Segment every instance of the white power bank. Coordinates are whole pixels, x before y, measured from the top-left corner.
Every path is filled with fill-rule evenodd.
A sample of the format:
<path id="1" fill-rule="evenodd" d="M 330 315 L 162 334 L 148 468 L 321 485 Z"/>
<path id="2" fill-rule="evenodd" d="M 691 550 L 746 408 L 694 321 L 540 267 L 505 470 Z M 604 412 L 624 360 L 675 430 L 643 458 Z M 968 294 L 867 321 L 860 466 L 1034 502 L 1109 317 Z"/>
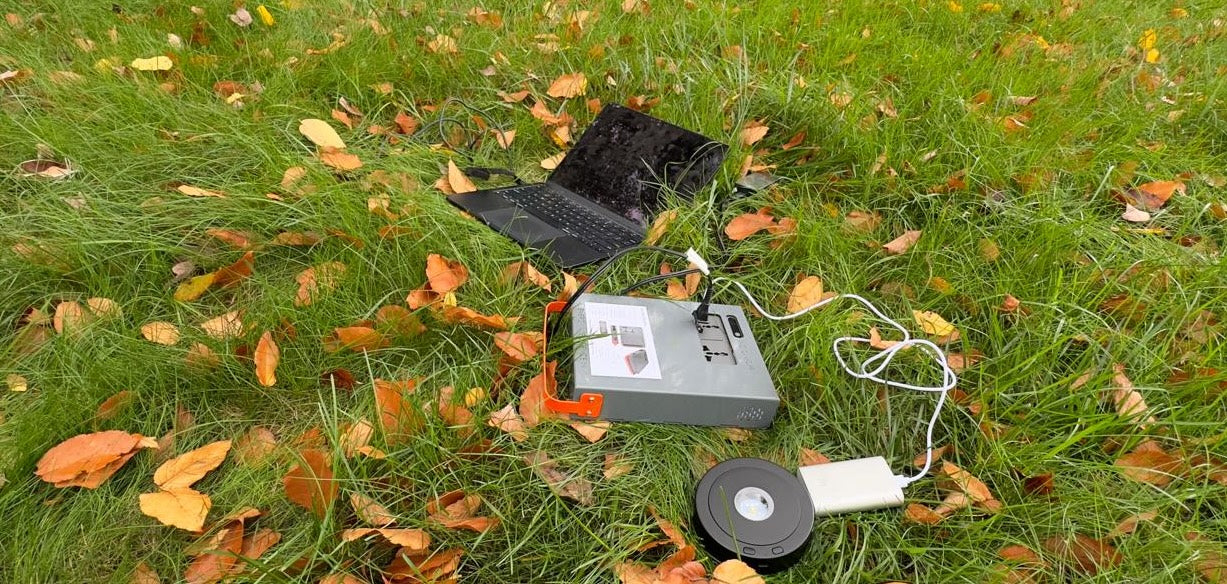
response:
<path id="1" fill-rule="evenodd" d="M 905 502 L 899 478 L 895 476 L 884 458 L 879 456 L 800 467 L 796 473 L 809 492 L 817 517 L 899 506 Z"/>

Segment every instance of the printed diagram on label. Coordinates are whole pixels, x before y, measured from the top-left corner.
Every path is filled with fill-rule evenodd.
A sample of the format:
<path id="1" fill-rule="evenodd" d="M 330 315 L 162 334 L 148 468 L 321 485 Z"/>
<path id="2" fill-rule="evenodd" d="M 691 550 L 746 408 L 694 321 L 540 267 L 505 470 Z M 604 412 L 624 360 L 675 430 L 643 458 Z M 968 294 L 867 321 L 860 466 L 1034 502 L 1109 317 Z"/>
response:
<path id="1" fill-rule="evenodd" d="M 645 307 L 589 302 L 584 305 L 587 332 L 595 337 L 587 341 L 591 371 L 591 375 L 631 378 L 661 379 L 660 367 Z"/>

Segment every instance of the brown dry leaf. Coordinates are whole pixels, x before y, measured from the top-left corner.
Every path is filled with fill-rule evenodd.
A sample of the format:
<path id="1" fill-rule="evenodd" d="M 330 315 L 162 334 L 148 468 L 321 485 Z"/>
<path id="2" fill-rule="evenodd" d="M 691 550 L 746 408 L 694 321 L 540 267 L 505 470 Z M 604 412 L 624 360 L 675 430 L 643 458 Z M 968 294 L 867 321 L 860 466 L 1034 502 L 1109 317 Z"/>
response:
<path id="1" fill-rule="evenodd" d="M 180 333 L 177 327 L 172 323 L 161 321 L 154 321 L 141 326 L 141 332 L 143 337 L 147 340 L 154 343 L 170 346 L 176 345 L 180 337 Z"/>
<path id="2" fill-rule="evenodd" d="M 473 517 L 481 506 L 483 502 L 480 496 L 475 494 L 467 494 L 461 490 L 455 490 L 443 494 L 426 504 L 425 508 L 431 519 L 437 521 L 442 521 L 450 519 L 460 519 Z"/>
<path id="3" fill-rule="evenodd" d="M 603 475 L 606 480 L 611 480 L 629 474 L 634 468 L 634 464 L 620 455 L 614 454 L 606 454 L 604 458 L 603 471 Z"/>
<path id="4" fill-rule="evenodd" d="M 582 477 L 573 477 L 558 468 L 557 462 L 541 451 L 534 451 L 523 457 L 530 467 L 542 478 L 556 495 L 572 500 L 584 506 L 591 506 L 594 502 L 592 483 Z"/>
<path id="5" fill-rule="evenodd" d="M 795 285 L 788 298 L 787 309 L 790 313 L 798 312 L 815 304 L 835 298 L 838 294 L 832 291 L 824 291 L 823 281 L 815 276 L 807 276 Z"/>
<path id="6" fill-rule="evenodd" d="M 288 168 L 283 172 L 283 176 L 280 182 L 280 187 L 285 190 L 289 190 L 307 175 L 307 171 L 304 167 L 298 166 L 293 166 Z"/>
<path id="7" fill-rule="evenodd" d="M 1136 190 L 1129 192 L 1137 200 L 1137 206 L 1147 210 L 1156 210 L 1164 206 L 1174 193 L 1186 194 L 1186 185 L 1179 181 L 1154 181 L 1137 186 Z"/>
<path id="8" fill-rule="evenodd" d="M 775 225 L 773 216 L 768 213 L 765 209 L 760 209 L 754 213 L 746 213 L 734 218 L 725 228 L 725 234 L 731 240 L 736 241 L 743 240 L 760 231 L 771 228 Z"/>
<path id="9" fill-rule="evenodd" d="M 299 285 L 294 304 L 298 306 L 308 306 L 323 293 L 334 289 L 348 268 L 344 263 L 337 261 L 332 261 L 307 268 L 296 276 L 296 281 Z"/>
<path id="10" fill-rule="evenodd" d="M 241 558 L 247 560 L 257 560 L 273 546 L 280 542 L 282 537 L 281 534 L 268 528 L 263 528 L 258 531 L 244 538 L 240 554 Z M 238 565 L 232 573 L 237 574 L 243 571 L 246 566 Z"/>
<path id="11" fill-rule="evenodd" d="M 459 168 L 453 161 L 449 159 L 447 167 L 447 173 L 446 178 L 451 189 L 456 193 L 464 193 L 473 192 L 477 190 L 476 186 Z"/>
<path id="12" fill-rule="evenodd" d="M 941 473 L 952 481 L 957 490 L 967 495 L 974 502 L 983 504 L 996 499 L 985 484 L 967 471 L 948 461 L 942 461 Z"/>
<path id="13" fill-rule="evenodd" d="M 254 353 L 255 371 L 256 377 L 261 386 L 272 387 L 277 383 L 275 372 L 280 360 L 280 350 L 269 331 L 265 331 L 260 338 Z"/>
<path id="14" fill-rule="evenodd" d="M 210 228 L 205 231 L 207 235 L 232 246 L 237 249 L 246 251 L 253 247 L 252 240 L 256 237 L 248 232 L 235 230 Z"/>
<path id="15" fill-rule="evenodd" d="M 369 525 L 376 527 L 385 527 L 394 523 L 396 519 L 394 515 L 384 506 L 365 496 L 357 493 L 350 494 L 350 502 L 358 518 Z"/>
<path id="16" fill-rule="evenodd" d="M 548 361 L 543 365 L 543 370 L 530 380 L 521 396 L 518 411 L 524 422 L 529 427 L 536 427 L 543 419 L 554 417 L 552 412 L 545 408 L 545 397 L 556 395 L 556 380 L 555 373 L 558 361 Z"/>
<path id="17" fill-rule="evenodd" d="M 251 465 L 257 465 L 269 457 L 275 450 L 277 446 L 275 435 L 268 429 L 262 426 L 254 426 L 234 443 L 235 457 L 240 464 Z"/>
<path id="18" fill-rule="evenodd" d="M 332 127 L 326 121 L 319 119 L 305 119 L 300 121 L 299 132 L 317 146 L 325 149 L 329 148 L 341 150 L 346 148 L 346 144 Z"/>
<path id="19" fill-rule="evenodd" d="M 342 124 L 348 129 L 352 130 L 354 126 L 354 122 L 353 121 L 347 112 L 333 108 L 331 111 L 331 117 L 335 120 Z"/>
<path id="20" fill-rule="evenodd" d="M 377 378 L 373 382 L 373 387 L 376 409 L 379 415 L 380 424 L 389 444 L 394 444 L 415 433 L 422 428 L 424 421 L 421 415 L 407 396 L 415 392 L 417 380 L 412 378 L 399 381 L 389 381 Z"/>
<path id="21" fill-rule="evenodd" d="M 497 143 L 504 150 L 508 149 L 515 139 L 517 133 L 515 129 L 509 130 L 490 129 L 494 135 Z"/>
<path id="22" fill-rule="evenodd" d="M 339 437 L 338 445 L 345 457 L 351 458 L 361 453 L 366 454 L 383 454 L 370 446 L 370 441 L 374 434 L 374 427 L 365 419 L 361 419 L 356 422 L 345 427 Z"/>
<path id="23" fill-rule="evenodd" d="M 455 529 L 472 531 L 478 533 L 483 533 L 498 526 L 500 522 L 498 518 L 485 516 L 460 519 L 445 520 L 441 522 L 441 526 L 448 529 Z"/>
<path id="24" fill-rule="evenodd" d="M 222 464 L 230 450 L 231 446 L 231 440 L 224 440 L 211 443 L 183 454 L 164 463 L 155 471 L 153 478 L 155 484 L 160 488 L 166 490 L 173 490 L 191 487 L 208 473 Z"/>
<path id="25" fill-rule="evenodd" d="M 185 357 L 186 364 L 190 367 L 202 369 L 212 369 L 220 365 L 220 357 L 208 346 L 198 342 L 194 342 L 189 347 Z"/>
<path id="26" fill-rule="evenodd" d="M 924 505 L 913 503 L 906 506 L 904 513 L 904 520 L 923 525 L 936 525 L 944 521 L 945 517 Z"/>
<path id="27" fill-rule="evenodd" d="M 467 268 L 458 261 L 451 260 L 441 255 L 432 253 L 427 256 L 425 272 L 431 291 L 442 295 L 457 289 L 467 281 L 469 274 Z"/>
<path id="28" fill-rule="evenodd" d="M 419 121 L 414 117 L 402 111 L 396 114 L 394 121 L 399 132 L 404 135 L 409 136 L 413 135 L 417 130 L 419 126 Z"/>
<path id="29" fill-rule="evenodd" d="M 336 170 L 343 172 L 347 172 L 361 168 L 363 164 L 359 157 L 346 151 L 333 148 L 322 148 L 318 156 L 321 163 Z"/>
<path id="30" fill-rule="evenodd" d="M 368 584 L 367 582 L 349 574 L 343 573 L 333 573 L 321 578 L 318 584 Z"/>
<path id="31" fill-rule="evenodd" d="M 522 363 L 536 356 L 538 352 L 537 342 L 532 336 L 522 333 L 502 332 L 494 333 L 494 345 L 516 363 Z"/>
<path id="32" fill-rule="evenodd" d="M 498 96 L 502 99 L 503 102 L 510 103 L 520 103 L 531 94 L 528 89 L 515 92 L 505 92 L 501 91 L 497 92 Z"/>
<path id="33" fill-rule="evenodd" d="M 804 447 L 800 449 L 799 460 L 799 466 L 809 466 L 830 463 L 830 459 L 821 453 L 815 450 Z"/>
<path id="34" fill-rule="evenodd" d="M 90 489 L 97 488 L 141 449 L 158 447 L 155 439 L 116 430 L 73 436 L 47 451 L 38 461 L 35 474 L 41 479 L 58 487 L 79 486 Z"/>
<path id="35" fill-rule="evenodd" d="M 920 239 L 922 232 L 918 230 L 908 230 L 902 235 L 882 246 L 884 250 L 891 254 L 898 255 L 902 254 L 915 244 Z"/>
<path id="36" fill-rule="evenodd" d="M 517 411 L 515 405 L 509 404 L 503 408 L 491 414 L 487 424 L 504 432 L 511 436 L 516 441 L 525 441 L 528 437 L 527 428 L 523 419 Z"/>
<path id="37" fill-rule="evenodd" d="M 135 568 L 131 578 L 130 584 L 161 584 L 161 579 L 157 572 L 144 562 L 140 562 Z"/>
<path id="38" fill-rule="evenodd" d="M 427 50 L 432 53 L 441 54 L 459 54 L 458 46 L 454 38 L 444 34 L 438 34 L 436 37 L 427 43 Z"/>
<path id="39" fill-rule="evenodd" d="M 1152 441 L 1146 441 L 1132 451 L 1118 458 L 1114 463 L 1126 477 L 1132 480 L 1162 487 L 1170 483 L 1183 466 L 1183 460 L 1165 451 L 1157 444 Z"/>
<path id="40" fill-rule="evenodd" d="M 238 260 L 232 264 L 221 268 L 214 272 L 215 276 L 213 284 L 219 287 L 228 287 L 236 284 L 252 275 L 254 267 L 254 252 L 248 251 Z"/>
<path id="41" fill-rule="evenodd" d="M 671 209 L 666 211 L 659 213 L 654 220 L 652 225 L 648 231 L 645 241 L 645 245 L 654 245 L 659 242 L 670 226 L 676 219 L 678 215 L 678 209 Z"/>
<path id="42" fill-rule="evenodd" d="M 1089 576 L 1096 576 L 1101 569 L 1114 567 L 1120 564 L 1123 558 L 1113 546 L 1102 541 L 1083 534 L 1075 534 L 1072 539 L 1068 539 L 1054 536 L 1043 541 L 1044 549 Z"/>
<path id="43" fill-rule="evenodd" d="M 195 558 L 186 570 L 184 577 L 187 584 L 211 584 L 220 581 L 229 575 L 235 568 L 242 550 L 244 528 L 242 523 L 243 519 L 219 522 L 226 526 L 219 532 L 204 541 L 205 547 L 195 554 Z"/>
<path id="44" fill-rule="evenodd" d="M 77 332 L 87 324 L 94 319 L 93 314 L 85 310 L 78 302 L 72 301 L 60 302 L 56 307 L 53 318 L 53 327 L 56 332 L 62 334 L 71 334 Z"/>
<path id="45" fill-rule="evenodd" d="M 305 450 L 300 452 L 301 460 L 282 480 L 287 497 L 294 503 L 307 509 L 322 519 L 338 494 L 338 483 L 334 481 L 330 462 L 326 453 L 318 450 Z"/>
<path id="46" fill-rule="evenodd" d="M 501 315 L 484 315 L 466 307 L 444 305 L 440 310 L 439 316 L 446 322 L 454 324 L 464 324 L 485 327 L 500 330 L 505 330 L 512 324 L 518 321 L 520 317 L 505 317 Z"/>
<path id="47" fill-rule="evenodd" d="M 742 144 L 747 147 L 752 146 L 764 138 L 769 131 L 769 127 L 758 120 L 752 120 L 744 125 L 740 133 Z"/>
<path id="48" fill-rule="evenodd" d="M 739 560 L 731 559 L 720 563 L 712 572 L 712 584 L 766 584 L 764 579 L 750 566 Z"/>
<path id="49" fill-rule="evenodd" d="M 224 193 L 193 186 L 191 185 L 180 185 L 175 189 L 179 192 L 189 197 L 204 198 L 224 198 L 227 196 Z"/>
<path id="50" fill-rule="evenodd" d="M 586 94 L 588 83 L 586 76 L 581 72 L 562 75 L 555 79 L 547 91 L 547 95 L 557 98 L 573 98 Z"/>
<path id="51" fill-rule="evenodd" d="M 201 323 L 200 328 L 210 337 L 216 340 L 226 340 L 238 337 L 243 333 L 243 325 L 240 311 L 232 311 Z"/>
<path id="52" fill-rule="evenodd" d="M 502 278 L 504 282 L 509 282 L 520 279 L 527 283 L 535 285 L 547 291 L 551 291 L 552 286 L 548 277 L 543 274 L 527 261 L 519 261 L 510 264 L 503 269 L 502 274 Z"/>
<path id="53" fill-rule="evenodd" d="M 807 134 L 804 130 L 798 132 L 785 143 L 781 147 L 782 150 L 788 150 L 800 146 L 804 141 L 807 135 Z"/>
<path id="54" fill-rule="evenodd" d="M 611 426 L 611 422 L 605 421 L 592 422 L 572 421 L 567 424 L 575 430 L 589 442 L 594 443 L 598 441 L 605 436 Z"/>
<path id="55" fill-rule="evenodd" d="M 1139 422 L 1140 427 L 1145 428 L 1156 421 L 1154 417 L 1149 415 L 1149 409 L 1141 393 L 1136 390 L 1132 382 L 1126 375 L 1122 364 L 1113 364 L 1114 373 L 1113 380 L 1116 386 L 1112 390 L 1111 397 L 1118 413 L 1123 418 Z"/>
<path id="56" fill-rule="evenodd" d="M 182 487 L 150 493 L 144 493 L 139 496 L 139 505 L 142 513 L 159 521 L 165 525 L 175 527 L 196 533 L 202 530 L 204 522 L 212 503 L 209 496 L 186 487 Z"/>
<path id="57" fill-rule="evenodd" d="M 1138 527 L 1140 523 L 1152 521 L 1158 517 L 1158 510 L 1152 510 L 1130 516 L 1123 520 L 1108 533 L 1107 538 L 1115 538 L 1134 533 Z"/>
<path id="58" fill-rule="evenodd" d="M 1046 564 L 1036 552 L 1025 546 L 1019 545 L 1009 545 L 999 550 L 998 555 L 1003 561 L 1033 564 L 1040 566 L 1046 566 Z"/>
<path id="59" fill-rule="evenodd" d="M 417 529 L 371 528 L 345 529 L 341 535 L 343 542 L 350 542 L 364 538 L 372 534 L 378 534 L 387 541 L 402 548 L 401 552 L 414 555 L 422 553 L 428 550 L 431 540 L 430 536 L 423 530 Z"/>

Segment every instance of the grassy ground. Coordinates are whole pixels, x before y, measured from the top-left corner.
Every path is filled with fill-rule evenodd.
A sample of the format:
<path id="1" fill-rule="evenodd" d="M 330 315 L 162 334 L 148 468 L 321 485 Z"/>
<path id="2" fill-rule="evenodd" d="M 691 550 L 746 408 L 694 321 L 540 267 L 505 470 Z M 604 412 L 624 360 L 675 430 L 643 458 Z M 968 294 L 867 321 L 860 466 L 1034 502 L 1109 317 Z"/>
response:
<path id="1" fill-rule="evenodd" d="M 650 13 L 624 13 L 616 2 L 506 3 L 500 30 L 473 23 L 465 3 L 305 2 L 298 10 L 270 4 L 276 25 L 240 28 L 226 19 L 232 3 L 204 0 L 200 17 L 181 3 L 60 1 L 3 4 L 19 17 L 0 27 L 0 68 L 33 72 L 0 93 L 0 167 L 13 168 L 43 144 L 79 171 L 67 181 L 1 178 L 0 373 L 25 375 L 29 391 L 0 393 L 0 576 L 5 582 L 126 582 L 140 561 L 172 581 L 185 569 L 191 536 L 140 514 L 136 496 L 153 488 L 154 455 L 140 454 L 99 490 L 57 490 L 32 476 L 41 453 L 70 436 L 104 427 L 159 436 L 171 429 L 178 407 L 191 412 L 196 424 L 176 439 L 175 453 L 265 425 L 285 444 L 312 426 L 333 437 L 341 424 L 374 416 L 370 379 L 423 377 L 417 397 L 428 402 L 442 386 L 490 387 L 497 363 L 489 331 L 426 320 L 426 334 L 368 354 L 324 352 L 320 339 L 422 285 L 425 256 L 433 251 L 464 262 L 473 275 L 457 298 L 481 312 L 524 316 L 517 329 L 537 331 L 547 292 L 497 279 L 522 250 L 457 213 L 432 186 L 446 162 L 513 167 L 525 178 L 545 176 L 537 161 L 558 152 L 524 104 L 505 104 L 496 93 L 527 88 L 541 98 L 555 76 L 584 71 L 590 97 L 617 103 L 639 95 L 661 98 L 653 113 L 735 145 L 716 186 L 682 211 L 662 244 L 697 248 L 718 263 L 741 266 L 740 276 L 777 311 L 798 274 L 817 274 L 834 290 L 867 294 L 892 315 L 935 310 L 963 331 L 953 351 L 982 351 L 985 360 L 963 373 L 960 388 L 983 407 L 952 406 L 941 416 L 937 440 L 956 449 L 950 458 L 986 482 L 1004 505 L 997 515 L 962 510 L 937 527 L 904 523 L 899 509 L 818 520 L 814 545 L 796 568 L 769 582 L 1000 581 L 998 549 L 1080 534 L 1099 538 L 1130 514 L 1158 510 L 1135 534 L 1112 540 L 1123 561 L 1092 576 L 1050 553 L 1036 581 L 1189 582 L 1227 539 L 1226 487 L 1193 472 L 1163 488 L 1126 480 L 1112 462 L 1148 435 L 1168 448 L 1224 457 L 1224 405 L 1223 342 L 1218 326 L 1194 327 L 1204 310 L 1222 319 L 1227 290 L 1220 254 L 1227 228 L 1207 207 L 1225 200 L 1227 11 L 1213 2 L 1003 2 L 999 9 L 942 2 L 652 2 Z M 846 378 L 828 351 L 833 336 L 865 333 L 844 306 L 788 323 L 753 322 L 784 403 L 775 425 L 740 443 L 713 429 L 616 423 L 605 439 L 590 445 L 564 424 L 546 423 L 521 444 L 483 425 L 503 454 L 473 461 L 455 454 L 467 442 L 438 419 L 384 461 L 336 458 L 343 491 L 377 498 L 409 526 L 424 524 L 424 502 L 454 488 L 479 493 L 504 524 L 482 536 L 431 529 L 438 544 L 467 550 L 459 573 L 465 582 L 613 582 L 611 569 L 656 528 L 647 507 L 687 523 L 690 493 L 709 457 L 762 456 L 793 467 L 802 446 L 838 459 L 884 454 L 899 469 L 921 450 L 931 396 L 892 393 L 883 409 L 873 385 Z M 354 521 L 343 499 L 324 522 L 288 502 L 279 486 L 288 461 L 252 467 L 229 462 L 197 486 L 214 499 L 211 521 L 246 505 L 267 511 L 261 523 L 285 536 L 244 578 L 266 582 L 313 581 L 342 568 L 375 582 L 390 553 L 365 544 L 341 544 L 337 532 Z M 282 231 L 346 231 L 364 246 L 334 236 L 311 248 L 268 247 L 257 252 L 253 278 L 190 303 L 172 300 L 171 266 L 185 259 L 212 270 L 242 255 L 205 234 L 208 228 L 246 230 L 265 240 Z M 123 318 L 19 356 L 12 341 L 24 311 L 92 297 L 108 297 L 122 305 Z M 366 165 L 345 180 L 333 177 L 296 130 L 301 118 L 326 118 L 342 96 L 367 115 L 344 137 Z M 746 153 L 737 130 L 754 118 L 772 127 L 754 161 L 775 165 L 788 184 L 715 213 L 712 201 L 730 188 Z M 762 205 L 799 221 L 796 238 L 776 249 L 763 234 L 718 250 L 710 226 Z M 1137 232 L 1112 193 L 1137 183 L 1180 178 L 1188 185 L 1147 223 L 1165 234 Z M 520 458 L 537 448 L 596 483 L 594 506 L 585 508 L 555 497 Z M 415 185 L 391 190 L 392 208 L 411 207 L 396 223 L 411 235 L 383 240 L 359 179 L 376 170 L 407 174 Z M 235 349 L 286 320 L 298 338 L 283 341 L 277 387 L 263 388 Z M 1158 419 L 1148 430 L 1121 417 L 1099 398 L 1120 362 Z M 489 137 L 448 152 L 430 146 L 459 127 L 476 136 L 469 112 L 455 102 L 429 112 L 450 97 L 479 108 L 486 123 L 519 132 L 507 154 Z M 293 305 L 297 272 L 328 260 L 349 267 L 337 290 L 307 308 Z M 195 327 L 201 320 L 239 307 L 255 331 L 239 341 L 215 343 Z M 404 109 L 427 123 L 417 136 L 396 145 L 364 132 Z M 313 194 L 271 201 L 286 167 L 306 166 Z M 177 323 L 186 337 L 172 348 L 148 343 L 137 331 L 152 319 Z M 110 66 L 160 54 L 174 55 L 172 72 L 116 74 Z M 183 365 L 189 343 L 207 342 L 222 356 L 220 368 L 204 372 Z M 478 416 L 510 403 L 536 370 L 522 366 Z M 234 108 L 211 89 L 221 79 L 264 88 Z M 134 393 L 133 402 L 108 421 L 92 420 L 101 401 L 123 389 Z M 874 248 L 909 229 L 924 231 L 918 245 L 899 257 Z M 321 372 L 342 367 L 355 372 L 361 384 L 350 392 L 319 384 Z M 882 224 L 867 234 L 843 229 L 846 212 L 881 213 Z M 626 477 L 601 479 L 606 453 L 620 453 L 635 464 Z M 626 262 L 613 277 L 626 284 L 659 268 L 649 259 Z M 908 500 L 933 505 L 943 496 L 932 479 L 911 488 Z M 227 198 L 189 198 L 172 190 L 177 182 L 222 191 Z M 432 54 L 425 45 L 442 32 L 455 38 L 459 54 Z M 1052 473 L 1051 494 L 1027 492 L 1024 478 Z M 1159 62 L 1147 64 L 1138 39 L 1153 28 Z M 564 104 L 581 130 L 591 118 L 581 98 Z M 1007 294 L 1019 298 L 1029 315 L 1004 315 L 997 310 Z M 1124 294 L 1137 310 L 1104 311 L 1104 302 Z M 42 245 L 52 259 L 14 253 L 16 244 Z M 801 148 L 778 149 L 799 130 L 808 133 Z M 1070 386 L 1087 369 L 1099 372 L 1081 389 Z M 311 567 L 296 576 L 286 568 L 305 556 Z M 1178 369 L 1201 372 L 1180 383 L 1169 380 Z M 344 46 L 316 56 L 333 38 L 343 34 Z M 569 24 L 581 8 L 593 11 L 581 27 Z M 900 377 L 922 370 L 918 362 L 901 365 Z M 942 186 L 963 169 L 965 185 Z"/>

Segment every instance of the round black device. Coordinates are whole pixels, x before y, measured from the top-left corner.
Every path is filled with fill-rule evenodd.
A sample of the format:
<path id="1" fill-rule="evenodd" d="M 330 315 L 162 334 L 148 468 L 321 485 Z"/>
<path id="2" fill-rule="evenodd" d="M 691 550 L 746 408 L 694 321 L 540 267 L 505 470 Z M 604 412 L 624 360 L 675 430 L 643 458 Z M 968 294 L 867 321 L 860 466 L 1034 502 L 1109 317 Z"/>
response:
<path id="1" fill-rule="evenodd" d="M 739 558 L 759 572 L 768 573 L 788 568 L 803 553 L 809 541 L 815 520 L 815 512 L 808 493 L 799 479 L 781 467 L 765 460 L 753 458 L 737 458 L 720 463 L 708 471 L 699 482 L 695 496 L 696 524 L 706 552 L 720 559 Z"/>

